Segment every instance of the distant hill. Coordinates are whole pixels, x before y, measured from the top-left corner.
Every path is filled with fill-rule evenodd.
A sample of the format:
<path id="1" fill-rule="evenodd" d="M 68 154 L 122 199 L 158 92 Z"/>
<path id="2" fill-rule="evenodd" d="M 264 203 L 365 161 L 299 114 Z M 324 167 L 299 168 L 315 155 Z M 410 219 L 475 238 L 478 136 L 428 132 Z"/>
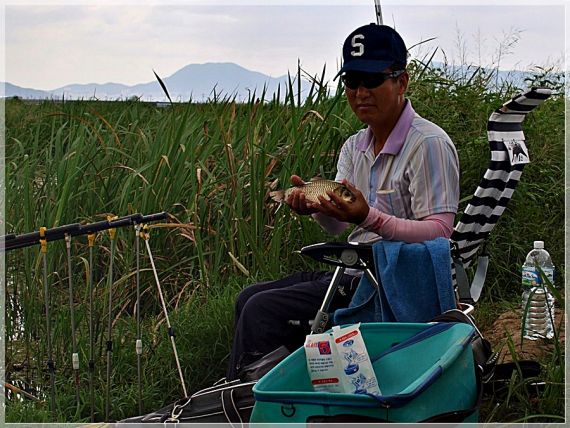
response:
<path id="1" fill-rule="evenodd" d="M 525 79 L 533 73 L 516 70 L 500 70 L 484 68 L 472 65 L 471 66 L 459 65 L 446 65 L 441 62 L 435 61 L 431 63 L 431 67 L 441 69 L 446 68 L 447 74 L 456 78 L 466 81 L 470 79 L 475 73 L 484 72 L 485 76 L 491 77 L 490 82 L 491 87 L 496 86 L 500 87 L 503 82 L 509 82 L 514 86 L 522 88 L 526 87 Z"/>
<path id="2" fill-rule="evenodd" d="M 7 82 L 3 83 L 4 83 L 0 85 L 0 96 L 5 97 L 13 97 L 15 96 L 23 98 L 36 99 L 50 98 L 50 93 L 45 91 L 29 88 L 25 88 L 14 85 Z"/>
<path id="3" fill-rule="evenodd" d="M 279 84 L 283 93 L 287 83 L 287 76 L 274 78 L 258 72 L 248 70 L 233 63 L 207 63 L 188 65 L 166 78 L 160 77 L 164 82 L 173 101 L 185 101 L 190 99 L 198 101 L 212 98 L 215 90 L 216 94 L 235 96 L 240 100 L 247 100 L 250 91 L 260 94 L 264 87 L 270 95 L 276 92 Z M 141 94 L 144 98 L 148 97 L 164 99 L 164 93 L 155 79 L 148 83 L 132 86 L 131 91 L 135 94 Z"/>
<path id="4" fill-rule="evenodd" d="M 258 98 L 265 87 L 266 93 L 265 99 L 271 99 L 280 86 L 281 99 L 283 98 L 287 85 L 287 76 L 272 77 L 259 72 L 249 70 L 233 63 L 205 63 L 188 65 L 169 76 L 160 76 L 160 69 L 157 72 L 165 84 L 173 102 L 192 101 L 200 102 L 213 99 L 215 93 L 218 99 L 226 97 L 234 98 L 239 101 L 246 101 L 254 91 Z M 43 90 L 19 87 L 7 82 L 0 86 L 0 97 L 12 97 L 16 96 L 27 99 L 79 99 L 124 100 L 136 97 L 144 101 L 152 101 L 163 102 L 167 99 L 152 70 L 148 70 L 149 81 L 131 86 L 111 82 L 107 83 L 71 84 L 51 90 Z M 502 70 L 495 75 L 491 82 L 500 86 L 503 81 L 508 81 L 519 87 L 527 87 L 523 79 L 532 73 L 527 72 Z M 477 67 L 447 66 L 452 75 L 468 77 L 472 75 Z M 301 98 L 307 93 L 310 83 L 303 79 Z M 443 64 L 434 62 L 431 66 L 442 68 Z"/>
<path id="5" fill-rule="evenodd" d="M 72 84 L 50 91 L 52 93 L 58 98 L 65 96 L 65 98 L 75 98 L 92 99 L 90 98 L 106 99 L 127 98 L 132 95 L 130 92 L 130 87 L 126 85 L 108 82 L 104 84 L 91 83 L 89 84 Z"/>
<path id="6" fill-rule="evenodd" d="M 206 63 L 187 65 L 170 76 L 162 76 L 157 72 L 165 84 L 173 101 L 205 101 L 213 98 L 215 92 L 217 97 L 235 97 L 240 101 L 247 100 L 250 93 L 254 92 L 259 96 L 266 87 L 266 99 L 271 97 L 281 85 L 281 93 L 285 92 L 287 81 L 286 75 L 275 78 L 259 72 L 248 70 L 234 63 Z M 51 90 L 39 90 L 19 87 L 10 83 L 6 83 L 5 89 L 0 96 L 40 99 L 46 98 L 55 99 L 82 99 L 121 100 L 137 97 L 144 101 L 167 101 L 164 92 L 155 78 L 152 70 L 148 70 L 152 80 L 131 86 L 115 83 L 109 83 L 71 84 Z"/>

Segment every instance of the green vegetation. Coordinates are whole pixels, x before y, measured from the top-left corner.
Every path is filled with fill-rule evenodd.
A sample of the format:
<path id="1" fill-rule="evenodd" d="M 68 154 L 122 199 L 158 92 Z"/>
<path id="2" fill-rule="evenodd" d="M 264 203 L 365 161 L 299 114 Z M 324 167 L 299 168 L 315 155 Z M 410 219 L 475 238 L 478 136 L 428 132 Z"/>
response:
<path id="1" fill-rule="evenodd" d="M 323 78 L 316 78 L 305 102 L 296 98 L 297 82 L 291 83 L 284 103 L 266 99 L 265 94 L 253 94 L 248 102 L 240 105 L 225 97 L 205 104 L 183 104 L 162 108 L 136 101 L 42 103 L 34 104 L 21 100 L 6 100 L 6 233 L 24 233 L 71 223 L 99 221 L 111 214 L 170 212 L 170 223 L 153 225 L 150 242 L 167 302 L 188 390 L 196 391 L 223 376 L 232 336 L 234 298 L 241 288 L 257 280 L 279 277 L 295 269 L 315 268 L 316 264 L 293 253 L 304 245 L 333 239 L 307 218 L 299 218 L 267 199 L 268 190 L 289 186 L 289 175 L 333 177 L 338 150 L 344 140 L 362 126 L 350 111 L 340 88 L 332 95 L 322 86 Z M 56 414 L 50 414 L 42 269 L 38 246 L 7 252 L 6 367 L 10 379 L 32 385 L 43 402 L 7 400 L 7 422 L 89 421 L 88 364 L 89 346 L 87 269 L 88 253 L 85 236 L 72 240 L 72 271 L 75 287 L 74 304 L 81 372 L 81 393 L 77 404 L 71 364 L 71 338 L 66 251 L 63 242 L 48 243 L 48 275 L 50 287 L 57 399 Z M 515 195 L 487 245 L 492 260 L 483 300 L 477 304 L 476 315 L 482 327 L 487 326 L 503 311 L 519 304 L 521 264 L 534 239 L 544 240 L 557 268 L 557 286 L 564 284 L 564 98 L 559 93 L 530 114 L 524 126 L 532 163 L 527 166 Z M 478 72 L 464 78 L 412 62 L 409 96 L 417 112 L 439 124 L 449 133 L 458 148 L 461 165 L 462 208 L 475 189 L 489 162 L 486 122 L 491 112 L 518 91 L 508 83 L 492 88 L 491 77 Z M 113 288 L 113 357 L 111 418 L 118 419 L 139 414 L 135 346 L 135 249 L 132 229 L 117 230 Z M 147 413 L 179 398 L 182 393 L 154 280 L 147 257 L 142 258 L 143 412 Z M 553 357 L 543 361 L 548 385 L 539 400 L 530 400 L 516 381 L 507 406 L 489 409 L 482 417 L 487 421 L 544 420 L 558 422 L 563 413 L 564 352 L 559 345 Z M 96 356 L 95 376 L 97 420 L 105 418 L 105 352 L 110 244 L 106 232 L 96 236 L 94 265 Z M 560 83 L 545 70 L 538 80 L 560 89 Z"/>

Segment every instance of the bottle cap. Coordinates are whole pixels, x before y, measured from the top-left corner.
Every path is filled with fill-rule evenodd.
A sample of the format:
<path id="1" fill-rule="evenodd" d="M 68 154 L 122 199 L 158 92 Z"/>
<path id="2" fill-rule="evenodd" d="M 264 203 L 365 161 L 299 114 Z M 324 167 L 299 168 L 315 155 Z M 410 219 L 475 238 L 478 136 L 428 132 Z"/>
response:
<path id="1" fill-rule="evenodd" d="M 534 241 L 534 248 L 537 249 L 544 249 L 544 241 Z"/>

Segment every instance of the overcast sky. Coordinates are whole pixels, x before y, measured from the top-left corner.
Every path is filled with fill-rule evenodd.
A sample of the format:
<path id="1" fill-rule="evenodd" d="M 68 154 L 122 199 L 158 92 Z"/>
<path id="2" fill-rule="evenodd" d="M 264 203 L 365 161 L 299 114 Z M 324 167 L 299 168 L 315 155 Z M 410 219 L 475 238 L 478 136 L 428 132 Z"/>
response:
<path id="1" fill-rule="evenodd" d="M 5 39 L 4 44 L 5 67 L 0 79 L 24 87 L 49 90 L 72 83 L 97 83 L 116 82 L 130 85 L 154 80 L 153 69 L 166 78 L 189 63 L 234 62 L 246 68 L 276 77 L 295 70 L 299 59 L 303 68 L 312 74 L 321 74 L 325 63 L 330 74 L 337 72 L 343 40 L 356 27 L 375 21 L 374 0 L 239 1 L 195 1 L 191 0 L 143 1 L 122 0 L 118 1 L 50 1 L 4 0 Z M 412 57 L 427 58 L 437 49 L 435 60 L 495 67 L 526 70 L 533 66 L 564 68 L 565 43 L 565 18 L 569 17 L 564 1 L 397 1 L 382 0 L 384 23 L 396 27 L 410 47 L 431 38 L 436 39 L 410 49 Z"/>

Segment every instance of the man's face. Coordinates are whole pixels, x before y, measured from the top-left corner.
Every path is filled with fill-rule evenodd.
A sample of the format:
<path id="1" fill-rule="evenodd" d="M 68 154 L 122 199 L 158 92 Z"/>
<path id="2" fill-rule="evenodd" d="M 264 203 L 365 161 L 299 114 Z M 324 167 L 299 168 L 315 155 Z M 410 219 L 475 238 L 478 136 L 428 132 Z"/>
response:
<path id="1" fill-rule="evenodd" d="M 392 117 L 395 113 L 399 114 L 399 107 L 403 101 L 403 95 L 407 87 L 409 77 L 406 71 L 396 77 L 389 77 L 382 82 L 382 79 L 373 76 L 369 73 L 364 73 L 354 72 L 342 77 L 345 84 L 345 93 L 352 109 L 356 115 L 363 123 L 373 126 L 381 126 L 383 122 Z M 373 86 L 380 81 L 381 83 L 376 86 Z M 390 71 L 386 71 L 384 74 L 390 73 Z"/>

